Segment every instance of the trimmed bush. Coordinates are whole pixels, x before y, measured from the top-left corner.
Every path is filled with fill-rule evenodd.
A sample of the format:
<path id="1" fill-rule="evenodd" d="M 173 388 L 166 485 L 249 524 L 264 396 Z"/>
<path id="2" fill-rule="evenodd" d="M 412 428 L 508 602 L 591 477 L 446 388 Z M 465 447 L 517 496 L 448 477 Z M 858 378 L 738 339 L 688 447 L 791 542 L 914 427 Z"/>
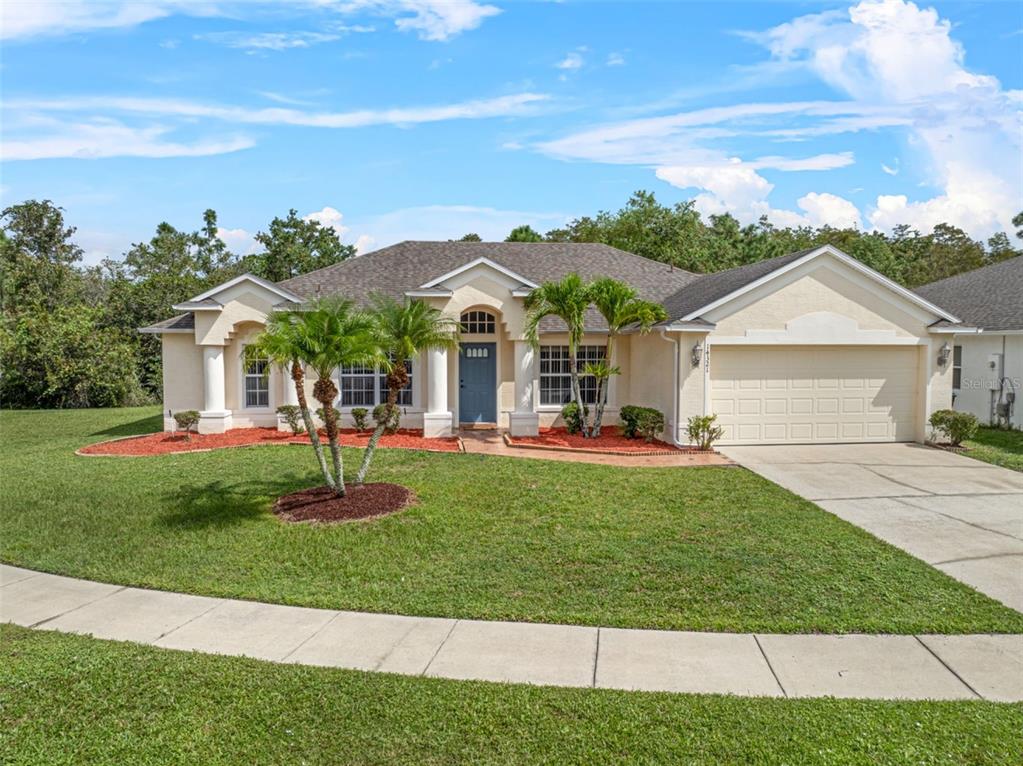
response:
<path id="1" fill-rule="evenodd" d="M 589 415 L 588 408 L 584 407 L 581 415 L 579 405 L 575 402 L 570 402 L 562 407 L 561 413 L 566 429 L 569 434 L 577 434 L 582 431 L 583 423 L 583 419 Z"/>
<path id="2" fill-rule="evenodd" d="M 386 403 L 375 406 L 372 412 L 372 416 L 377 426 L 384 425 L 384 433 L 389 434 L 393 434 L 398 431 L 400 419 L 400 408 L 395 405 L 392 415 L 388 421 L 388 408 Z"/>
<path id="3" fill-rule="evenodd" d="M 351 415 L 354 421 L 356 430 L 360 432 L 368 430 L 368 418 L 369 412 L 367 408 L 359 407 L 351 409 Z"/>
<path id="4" fill-rule="evenodd" d="M 963 441 L 973 438 L 977 433 L 979 426 L 978 419 L 973 414 L 947 409 L 934 411 L 929 419 L 929 423 L 934 430 L 944 435 L 951 446 L 959 447 Z"/>
<path id="5" fill-rule="evenodd" d="M 201 414 L 195 410 L 185 410 L 172 414 L 178 428 L 185 431 L 187 441 L 191 441 L 191 434 L 192 430 L 197 428 Z"/>
<path id="6" fill-rule="evenodd" d="M 714 442 L 721 438 L 723 434 L 723 428 L 714 424 L 718 415 L 708 415 L 690 417 L 687 423 L 687 434 L 691 443 L 706 451 L 710 450 Z"/>
<path id="7" fill-rule="evenodd" d="M 304 430 L 304 426 L 301 420 L 301 408 L 296 405 L 283 405 L 276 408 L 276 413 L 284 419 L 290 428 L 293 434 L 301 434 Z"/>
<path id="8" fill-rule="evenodd" d="M 664 416 L 662 412 L 654 408 L 631 405 L 626 405 L 619 410 L 619 418 L 622 424 L 623 435 L 627 438 L 633 439 L 641 436 L 648 443 L 654 440 L 656 436 L 664 430 Z"/>

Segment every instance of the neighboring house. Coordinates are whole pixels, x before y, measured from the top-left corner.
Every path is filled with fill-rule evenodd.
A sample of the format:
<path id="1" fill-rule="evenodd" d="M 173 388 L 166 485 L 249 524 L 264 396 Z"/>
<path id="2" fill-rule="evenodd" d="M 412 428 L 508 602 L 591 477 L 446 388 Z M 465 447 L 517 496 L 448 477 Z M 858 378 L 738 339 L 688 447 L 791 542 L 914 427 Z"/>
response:
<path id="1" fill-rule="evenodd" d="M 954 408 L 975 414 L 983 423 L 997 423 L 1001 413 L 1003 425 L 1007 414 L 1012 427 L 1023 428 L 1023 303 L 1023 255 L 1011 259 L 926 285 L 918 289 L 918 293 L 955 313 L 965 324 L 978 328 L 979 334 L 958 336 L 955 341 L 953 390 Z"/>
<path id="2" fill-rule="evenodd" d="M 951 405 L 951 345 L 959 318 L 828 245 L 714 274 L 697 275 L 600 244 L 405 242 L 276 284 L 246 274 L 174 307 L 184 313 L 141 331 L 163 335 L 165 428 L 173 428 L 170 411 L 200 409 L 200 432 L 278 424 L 275 407 L 295 401 L 294 389 L 277 369 L 266 378 L 260 363 L 244 368 L 241 349 L 259 332 L 269 311 L 297 306 L 318 296 L 340 295 L 359 300 L 374 292 L 428 302 L 462 322 L 461 352 L 432 351 L 411 363 L 411 387 L 402 395 L 403 423 L 433 437 L 450 434 L 462 423 L 493 423 L 516 434 L 530 434 L 556 421 L 569 393 L 566 335 L 558 319 L 544 320 L 538 350 L 526 342 L 523 299 L 536 285 L 575 272 L 586 279 L 607 275 L 630 283 L 642 297 L 663 303 L 671 318 L 647 334 L 631 333 L 620 339 L 613 362 L 622 372 L 611 382 L 608 415 L 613 424 L 622 404 L 652 405 L 665 413 L 668 439 L 684 444 L 686 419 L 702 413 L 717 413 L 727 443 L 922 441 L 930 412 Z M 357 368 L 339 370 L 340 408 L 347 424 L 353 406 L 371 407 L 385 398 L 380 370 Z M 601 358 L 607 333 L 599 314 L 589 312 L 580 362 Z M 584 380 L 583 393 L 592 401 L 594 385 Z"/>

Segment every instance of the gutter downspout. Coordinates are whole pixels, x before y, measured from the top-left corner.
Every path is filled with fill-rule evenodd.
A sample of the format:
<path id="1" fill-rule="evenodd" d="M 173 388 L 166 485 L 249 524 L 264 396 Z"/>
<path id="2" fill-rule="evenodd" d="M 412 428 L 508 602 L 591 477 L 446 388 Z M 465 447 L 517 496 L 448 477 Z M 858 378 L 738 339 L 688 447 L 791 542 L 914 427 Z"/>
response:
<path id="1" fill-rule="evenodd" d="M 681 443 L 678 438 L 679 430 L 680 426 L 678 420 L 680 407 L 679 384 L 680 350 L 680 344 L 677 336 L 673 339 L 666 337 L 666 331 L 663 327 L 659 333 L 660 338 L 674 345 L 673 356 L 673 379 L 672 402 L 672 442 L 675 446 L 680 447 L 686 446 Z"/>

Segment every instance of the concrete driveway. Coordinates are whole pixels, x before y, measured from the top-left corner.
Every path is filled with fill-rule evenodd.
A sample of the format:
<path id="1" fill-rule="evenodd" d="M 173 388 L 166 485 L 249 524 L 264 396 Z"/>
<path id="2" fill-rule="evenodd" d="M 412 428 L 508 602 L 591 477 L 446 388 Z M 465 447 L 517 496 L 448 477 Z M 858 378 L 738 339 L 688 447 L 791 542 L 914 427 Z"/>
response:
<path id="1" fill-rule="evenodd" d="M 875 444 L 867 445 L 814 445 L 721 447 L 720 451 L 745 467 L 810 500 L 826 510 L 899 547 L 961 581 L 1019 611 L 1023 611 L 1023 474 L 943 451 L 914 444 Z"/>

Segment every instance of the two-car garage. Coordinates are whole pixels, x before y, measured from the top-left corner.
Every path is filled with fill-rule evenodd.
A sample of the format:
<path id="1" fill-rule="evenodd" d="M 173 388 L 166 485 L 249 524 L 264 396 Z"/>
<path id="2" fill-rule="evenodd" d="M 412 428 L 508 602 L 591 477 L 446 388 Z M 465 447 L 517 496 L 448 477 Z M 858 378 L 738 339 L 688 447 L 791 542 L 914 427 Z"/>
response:
<path id="1" fill-rule="evenodd" d="M 915 437 L 919 352 L 916 346 L 820 346 L 716 345 L 709 355 L 708 411 L 716 414 L 724 432 L 722 444 L 871 442 L 912 441 Z"/>

